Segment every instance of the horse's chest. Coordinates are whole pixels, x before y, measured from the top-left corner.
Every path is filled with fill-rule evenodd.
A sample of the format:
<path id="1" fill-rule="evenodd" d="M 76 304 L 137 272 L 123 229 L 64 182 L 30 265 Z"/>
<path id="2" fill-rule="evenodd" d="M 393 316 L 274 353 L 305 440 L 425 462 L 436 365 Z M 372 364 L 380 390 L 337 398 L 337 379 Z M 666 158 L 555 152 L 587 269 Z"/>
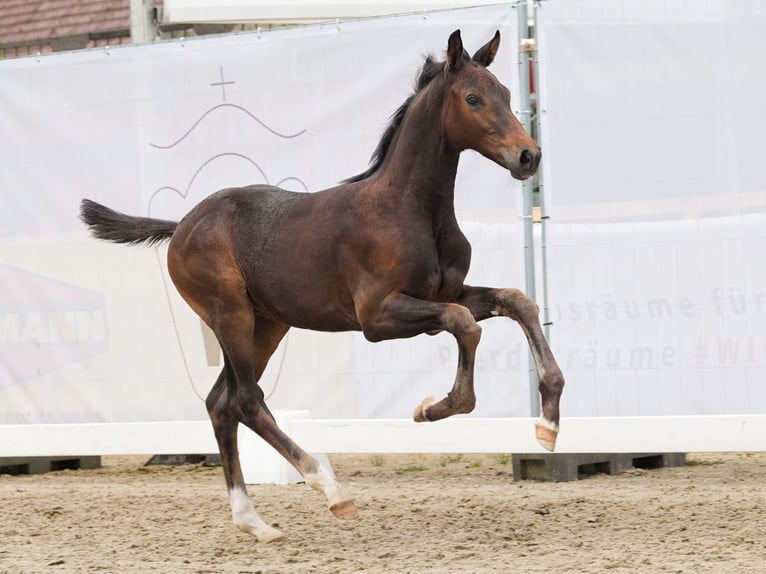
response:
<path id="1" fill-rule="evenodd" d="M 423 298 L 431 300 L 446 301 L 454 300 L 461 293 L 470 264 L 471 247 L 461 232 L 460 236 L 452 236 L 440 238 L 435 242 L 431 251 L 431 256 L 427 261 L 424 257 L 421 269 L 427 272 L 428 278 L 422 283 L 423 291 Z"/>
<path id="2" fill-rule="evenodd" d="M 444 248 L 440 251 L 440 259 L 441 281 L 440 298 L 449 299 L 453 299 L 457 297 L 463 289 L 464 281 L 469 269 L 470 261 L 470 244 L 465 240 L 459 245 L 451 245 Z"/>

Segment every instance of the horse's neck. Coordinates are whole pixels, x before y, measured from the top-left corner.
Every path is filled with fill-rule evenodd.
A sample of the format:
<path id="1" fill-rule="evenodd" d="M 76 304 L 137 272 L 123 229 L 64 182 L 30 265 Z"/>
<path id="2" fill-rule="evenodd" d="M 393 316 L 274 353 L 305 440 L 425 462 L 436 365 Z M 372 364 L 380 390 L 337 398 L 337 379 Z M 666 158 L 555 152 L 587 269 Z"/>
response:
<path id="1" fill-rule="evenodd" d="M 441 106 L 434 105 L 428 106 L 424 100 L 413 104 L 413 108 L 409 111 L 393 143 L 381 173 L 382 179 L 391 188 L 391 192 L 401 194 L 403 198 L 426 209 L 435 215 L 442 211 L 448 215 L 454 214 L 454 187 L 460 153 L 450 147 L 442 132 Z"/>

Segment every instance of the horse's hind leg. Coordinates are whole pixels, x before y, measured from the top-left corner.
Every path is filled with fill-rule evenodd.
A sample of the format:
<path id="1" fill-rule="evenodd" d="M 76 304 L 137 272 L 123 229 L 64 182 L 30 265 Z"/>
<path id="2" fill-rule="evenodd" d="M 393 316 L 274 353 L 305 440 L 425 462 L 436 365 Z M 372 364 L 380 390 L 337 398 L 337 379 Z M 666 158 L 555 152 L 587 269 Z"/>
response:
<path id="1" fill-rule="evenodd" d="M 478 321 L 495 316 L 506 316 L 519 323 L 528 340 L 537 369 L 541 399 L 541 417 L 536 426 L 536 438 L 541 445 L 548 450 L 554 450 L 559 427 L 559 404 L 564 385 L 564 378 L 545 338 L 539 318 L 538 308 L 534 301 L 517 289 L 497 289 L 466 286 L 459 302 L 469 308 Z"/>
<path id="2" fill-rule="evenodd" d="M 237 441 L 238 419 L 230 407 L 228 392 L 227 375 L 228 363 L 222 371 L 207 398 L 206 403 L 220 452 L 224 471 L 224 475 L 230 500 L 233 522 L 240 529 L 256 537 L 261 542 L 271 542 L 280 540 L 284 537 L 281 532 L 264 522 L 256 512 L 247 494 L 238 455 Z"/>
<path id="3" fill-rule="evenodd" d="M 264 395 L 257 382 L 288 327 L 254 315 L 249 303 L 245 299 L 237 309 L 230 308 L 220 313 L 217 320 L 213 322 L 213 328 L 224 351 L 227 366 L 224 373 L 209 397 L 208 406 L 220 447 L 230 498 L 233 520 L 238 528 L 253 535 L 260 541 L 272 541 L 282 539 L 282 533 L 262 522 L 247 495 L 236 448 L 236 431 L 238 422 L 242 422 L 259 435 L 299 471 L 309 485 L 325 494 L 331 510 L 338 518 L 353 518 L 357 515 L 353 503 L 343 493 L 328 471 L 316 459 L 305 452 L 280 429 L 264 401 Z"/>
<path id="4" fill-rule="evenodd" d="M 274 351 L 289 327 L 257 316 L 238 266 L 231 263 L 236 260 L 226 226 L 204 221 L 197 217 L 188 219 L 180 225 L 171 242 L 168 253 L 168 269 L 179 293 L 214 332 L 224 353 L 226 367 L 208 396 L 207 405 L 221 453 L 234 521 L 237 527 L 263 541 L 281 539 L 282 533 L 265 523 L 257 514 L 247 495 L 237 453 L 237 424 L 242 422 L 252 429 L 274 448 L 303 475 L 307 483 L 325 494 L 335 515 L 345 519 L 355 516 L 354 504 L 343 495 L 338 485 L 316 459 L 306 453 L 281 431 L 265 404 L 263 394 L 257 383 Z"/>
<path id="5" fill-rule="evenodd" d="M 357 517 L 356 509 L 353 503 L 346 495 L 327 469 L 315 458 L 304 451 L 285 433 L 279 427 L 264 400 L 264 394 L 257 382 L 266 366 L 268 360 L 289 327 L 261 317 L 256 316 L 252 344 L 256 375 L 255 382 L 236 385 L 236 401 L 241 417 L 241 421 L 255 432 L 276 450 L 301 473 L 307 484 L 325 495 L 330 509 L 336 517 L 343 519 L 352 519 Z"/>
<path id="6" fill-rule="evenodd" d="M 334 479 L 328 469 L 316 459 L 304 451 L 280 429 L 268 408 L 262 401 L 258 404 L 251 407 L 254 403 L 248 402 L 248 406 L 243 413 L 243 422 L 273 447 L 301 473 L 307 485 L 323 493 L 327 500 L 329 509 L 338 519 L 356 519 L 357 511 L 353 502 Z M 263 394 L 258 387 L 259 394 Z"/>

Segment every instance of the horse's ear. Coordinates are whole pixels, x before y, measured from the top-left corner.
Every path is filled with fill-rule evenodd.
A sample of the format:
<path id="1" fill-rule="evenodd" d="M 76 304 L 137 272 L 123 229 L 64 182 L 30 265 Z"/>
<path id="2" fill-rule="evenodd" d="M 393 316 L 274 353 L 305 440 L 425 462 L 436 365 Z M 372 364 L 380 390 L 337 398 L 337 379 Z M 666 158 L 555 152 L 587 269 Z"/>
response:
<path id="1" fill-rule="evenodd" d="M 497 29 L 493 38 L 486 44 L 477 50 L 472 59 L 486 67 L 487 67 L 492 63 L 498 50 L 500 39 L 500 33 Z"/>
<path id="2" fill-rule="evenodd" d="M 447 60 L 447 66 L 450 71 L 458 71 L 462 68 L 463 62 L 463 55 L 464 51 L 461 37 L 459 29 L 453 32 L 448 39 Z"/>

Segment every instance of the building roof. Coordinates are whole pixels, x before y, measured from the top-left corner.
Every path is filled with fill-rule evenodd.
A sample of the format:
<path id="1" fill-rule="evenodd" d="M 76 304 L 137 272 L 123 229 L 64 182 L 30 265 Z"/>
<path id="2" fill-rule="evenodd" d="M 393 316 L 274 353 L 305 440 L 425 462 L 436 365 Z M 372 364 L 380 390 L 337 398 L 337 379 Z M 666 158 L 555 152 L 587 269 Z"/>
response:
<path id="1" fill-rule="evenodd" d="M 51 39 L 68 37 L 96 32 L 107 32 L 130 29 L 130 17 L 129 0 L 1 0 L 0 5 L 0 46 L 8 46 L 44 42 Z"/>

